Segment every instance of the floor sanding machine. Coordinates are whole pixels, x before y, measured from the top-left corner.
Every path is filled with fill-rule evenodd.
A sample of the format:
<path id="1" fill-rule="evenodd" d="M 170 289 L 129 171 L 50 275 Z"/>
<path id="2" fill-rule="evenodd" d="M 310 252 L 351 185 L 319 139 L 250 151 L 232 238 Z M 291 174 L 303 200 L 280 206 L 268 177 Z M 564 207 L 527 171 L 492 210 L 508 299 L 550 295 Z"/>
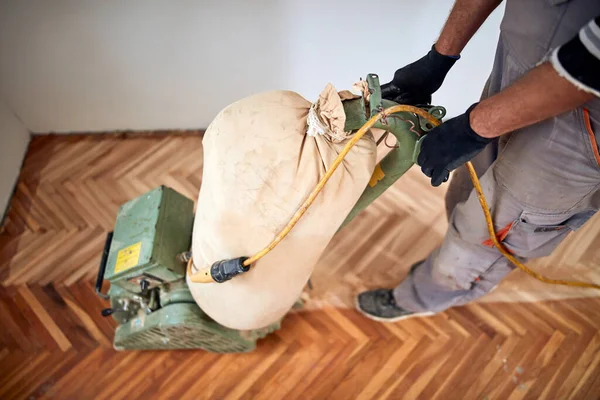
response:
<path id="1" fill-rule="evenodd" d="M 110 299 L 110 307 L 102 311 L 103 316 L 111 316 L 118 322 L 113 345 L 118 350 L 202 349 L 218 353 L 251 351 L 255 348 L 257 340 L 278 329 L 280 324 L 276 323 L 263 329 L 251 331 L 236 331 L 218 324 L 202 311 L 194 301 L 185 281 L 186 268 L 191 258 L 190 250 L 194 215 L 193 201 L 164 185 L 122 205 L 119 210 L 114 231 L 108 234 L 96 282 L 96 291 L 101 298 Z M 402 111 L 381 116 L 382 111 L 397 104 L 390 101 L 382 100 L 378 76 L 370 73 L 366 78 L 370 94 L 368 105 L 362 97 L 343 102 L 346 118 L 345 131 L 358 131 L 379 114 L 373 126 L 395 136 L 396 143 L 384 159 L 378 164 L 366 189 L 345 221 L 345 225 L 377 198 L 415 163 L 422 139 L 427 132 L 435 127 L 419 113 L 422 109 L 440 121 L 445 115 L 445 108 L 427 105 L 422 106 L 415 112 Z M 248 256 L 230 260 L 224 260 L 196 273 L 202 282 L 223 282 L 249 270 Z M 102 291 L 103 279 L 111 282 L 107 295 Z"/>

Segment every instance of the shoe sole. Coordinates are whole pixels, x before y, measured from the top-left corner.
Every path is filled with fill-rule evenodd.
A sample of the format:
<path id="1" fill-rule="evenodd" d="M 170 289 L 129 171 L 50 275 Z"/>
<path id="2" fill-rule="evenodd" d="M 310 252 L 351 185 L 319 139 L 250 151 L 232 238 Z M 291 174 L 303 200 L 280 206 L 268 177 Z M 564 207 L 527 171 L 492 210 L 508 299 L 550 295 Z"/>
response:
<path id="1" fill-rule="evenodd" d="M 378 317 L 368 313 L 361 309 L 358 302 L 358 297 L 356 297 L 355 302 L 355 307 L 361 314 L 370 319 L 379 322 L 388 323 L 392 323 L 400 321 L 407 319 L 421 317 L 425 317 L 434 315 L 435 313 L 430 311 L 424 312 L 419 312 L 401 316 L 392 318 L 388 318 Z"/>

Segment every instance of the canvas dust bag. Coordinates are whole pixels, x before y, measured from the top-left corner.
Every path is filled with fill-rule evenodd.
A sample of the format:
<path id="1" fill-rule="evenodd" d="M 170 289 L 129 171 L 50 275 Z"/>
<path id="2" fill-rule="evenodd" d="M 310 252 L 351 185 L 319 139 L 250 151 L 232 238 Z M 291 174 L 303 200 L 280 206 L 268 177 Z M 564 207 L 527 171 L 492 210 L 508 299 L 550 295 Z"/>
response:
<path id="1" fill-rule="evenodd" d="M 314 105 L 292 91 L 275 91 L 254 95 L 231 104 L 219 113 L 207 130 L 203 140 L 204 166 L 194 225 L 192 244 L 193 263 L 192 272 L 211 265 L 216 261 L 252 255 L 266 246 L 287 223 L 323 176 L 347 141 L 350 134 L 343 131 L 345 121 L 342 100 L 355 96 L 346 91 L 338 93 L 329 84 Z M 245 330 L 262 328 L 281 319 L 298 299 L 318 259 L 366 187 L 375 166 L 376 145 L 371 134 L 366 134 L 349 153 L 304 216 L 280 244 L 251 267 L 250 271 L 223 283 L 194 283 L 187 279 L 193 297 L 202 310 L 220 324 L 235 329 Z"/>

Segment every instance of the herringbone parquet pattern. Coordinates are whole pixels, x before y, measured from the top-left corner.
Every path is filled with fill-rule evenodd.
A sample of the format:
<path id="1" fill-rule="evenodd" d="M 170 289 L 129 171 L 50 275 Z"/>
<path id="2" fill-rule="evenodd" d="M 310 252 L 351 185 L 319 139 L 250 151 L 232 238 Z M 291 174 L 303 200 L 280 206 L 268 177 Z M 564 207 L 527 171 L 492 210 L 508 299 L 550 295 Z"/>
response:
<path id="1" fill-rule="evenodd" d="M 592 291 L 559 290 L 534 284 L 518 271 L 486 300 L 431 317 L 381 325 L 366 319 L 351 308 L 354 292 L 363 288 L 397 283 L 411 265 L 438 244 L 446 227 L 442 190 L 430 188 L 418 171 L 412 171 L 334 239 L 315 271 L 306 307 L 287 316 L 281 330 L 261 341 L 256 352 L 240 355 L 217 355 L 199 351 L 146 352 L 115 352 L 111 346 L 115 321 L 99 316 L 106 303 L 95 295 L 92 284 L 106 232 L 112 228 L 119 204 L 163 183 L 194 199 L 201 183 L 202 153 L 200 136 L 39 136 L 33 139 L 0 239 L 0 398 L 113 399 L 155 398 L 160 399 L 354 399 L 568 399 L 600 399 L 600 297 Z M 600 220 L 594 220 L 566 242 L 553 257 L 535 263 L 545 271 L 600 281 Z"/>

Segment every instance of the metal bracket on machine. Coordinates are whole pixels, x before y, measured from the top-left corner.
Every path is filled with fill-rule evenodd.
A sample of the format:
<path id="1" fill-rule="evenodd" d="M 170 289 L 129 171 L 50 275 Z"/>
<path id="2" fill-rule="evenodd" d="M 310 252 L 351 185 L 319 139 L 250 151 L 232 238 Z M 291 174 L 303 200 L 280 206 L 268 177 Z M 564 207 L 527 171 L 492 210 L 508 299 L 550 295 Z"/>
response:
<path id="1" fill-rule="evenodd" d="M 370 96 L 369 101 L 370 117 L 387 108 L 398 103 L 382 99 L 380 83 L 377 74 L 369 74 L 366 79 L 369 89 Z M 414 117 L 411 121 L 418 121 L 418 129 L 422 135 L 434 128 L 429 121 L 413 113 L 395 113 L 398 114 L 408 114 Z M 446 112 L 445 108 L 440 106 L 424 105 L 418 105 L 418 107 L 422 108 L 436 118 L 440 120 L 445 116 Z M 396 137 L 397 133 L 392 132 Z"/>

